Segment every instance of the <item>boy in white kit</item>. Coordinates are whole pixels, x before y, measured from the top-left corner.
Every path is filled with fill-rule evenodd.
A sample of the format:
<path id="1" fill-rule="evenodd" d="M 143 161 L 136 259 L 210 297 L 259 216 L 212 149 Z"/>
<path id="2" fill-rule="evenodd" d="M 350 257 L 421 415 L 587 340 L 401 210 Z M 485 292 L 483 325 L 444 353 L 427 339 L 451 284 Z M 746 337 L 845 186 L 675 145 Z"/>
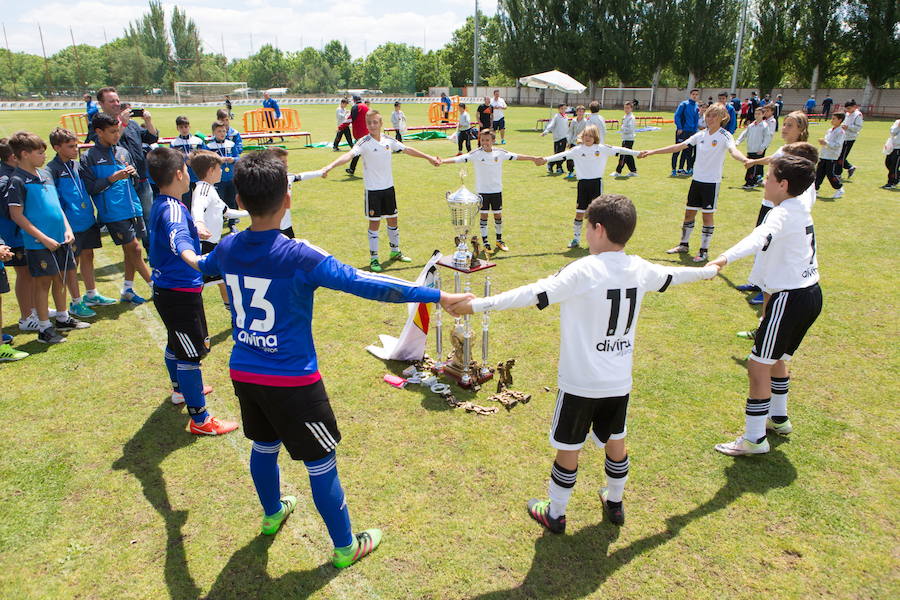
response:
<path id="1" fill-rule="evenodd" d="M 476 191 L 482 198 L 480 217 L 480 227 L 483 245 L 486 251 L 491 252 L 491 247 L 488 241 L 488 214 L 493 211 L 495 228 L 496 245 L 499 250 L 510 251 L 502 237 L 502 174 L 503 162 L 511 160 L 529 160 L 538 165 L 542 164 L 540 157 L 512 153 L 502 149 L 493 149 L 495 136 L 491 129 L 483 129 L 479 135 L 479 147 L 467 154 L 441 160 L 441 164 L 469 162 L 473 164 L 476 178 Z"/>
<path id="2" fill-rule="evenodd" d="M 575 118 L 571 119 L 568 123 L 567 142 L 566 149 L 572 148 L 578 144 L 580 137 L 586 126 L 590 124 L 588 120 L 585 116 L 585 110 L 584 106 L 580 105 L 575 108 Z M 567 159 L 566 164 L 568 173 L 565 179 L 576 179 L 574 163 L 573 159 Z"/>
<path id="3" fill-rule="evenodd" d="M 554 154 L 564 151 L 566 147 L 568 132 L 568 118 L 566 112 L 567 106 L 563 103 L 558 105 L 558 112 L 550 119 L 541 135 L 543 137 L 549 133 L 552 134 Z M 555 165 L 557 174 L 563 174 L 563 161 L 559 160 L 547 164 L 548 174 L 552 174 Z"/>
<path id="4" fill-rule="evenodd" d="M 646 292 L 663 292 L 672 285 L 715 277 L 717 267 L 663 267 L 625 253 L 624 248 L 636 226 L 636 209 L 626 196 L 609 194 L 595 198 L 587 208 L 587 239 L 591 254 L 569 264 L 553 276 L 488 298 L 461 301 L 452 308 L 457 312 L 468 313 L 534 306 L 541 310 L 554 303 L 560 303 L 560 344 L 558 382 L 559 390 L 550 430 L 550 445 L 558 451 L 550 473 L 549 500 L 530 499 L 527 504 L 529 515 L 553 533 L 565 533 L 566 509 L 576 482 L 579 454 L 589 435 L 606 454 L 607 487 L 600 491 L 607 518 L 614 524 L 624 524 L 623 493 L 629 471 L 629 460 L 625 446 L 627 408 L 632 387 L 632 367 L 636 328 L 642 300 Z"/>
<path id="5" fill-rule="evenodd" d="M 288 182 L 287 189 L 288 196 L 292 201 L 292 184 L 298 182 L 325 176 L 325 172 L 321 170 L 307 172 L 293 173 L 288 172 L 287 178 Z M 292 226 L 291 205 L 289 205 L 282 218 L 280 225 L 281 233 L 287 237 L 293 239 L 295 238 L 295 233 Z M 288 164 L 288 150 L 278 147 L 273 147 L 265 151 L 281 161 L 287 170 Z"/>
<path id="6" fill-rule="evenodd" d="M 605 136 L 606 128 L 605 119 L 599 114 L 600 106 L 598 101 L 594 100 L 589 105 L 589 109 L 590 113 L 588 117 L 589 124 L 595 125 L 598 129 L 600 137 L 597 143 L 605 143 Z"/>
<path id="7" fill-rule="evenodd" d="M 762 158 L 772 138 L 772 130 L 764 118 L 764 108 L 757 108 L 754 113 L 755 120 L 742 132 L 736 141 L 737 146 L 747 139 L 747 157 L 751 159 Z M 763 166 L 759 164 L 746 170 L 744 190 L 751 190 L 762 183 Z"/>
<path id="8" fill-rule="evenodd" d="M 836 172 L 836 164 L 840 157 L 845 139 L 845 131 L 842 126 L 845 117 L 844 113 L 836 112 L 831 117 L 831 128 L 818 142 L 821 147 L 815 180 L 815 188 L 817 193 L 825 177 L 836 191 L 833 197 L 838 198 L 843 196 L 843 184 Z"/>
<path id="9" fill-rule="evenodd" d="M 666 147 L 642 152 L 640 156 L 678 152 L 692 146 L 697 148 L 691 185 L 689 189 L 682 228 L 682 237 L 678 245 L 666 251 L 668 254 L 689 253 L 689 244 L 698 210 L 702 212 L 703 223 L 700 252 L 693 258 L 694 263 L 708 261 L 708 248 L 714 232 L 714 218 L 726 151 L 736 160 L 743 162 L 749 160 L 736 148 L 734 139 L 728 131 L 723 128 L 730 118 L 724 105 L 718 103 L 709 107 L 705 114 L 707 128 L 692 135 L 685 141 Z"/>
<path id="10" fill-rule="evenodd" d="M 856 171 L 856 167 L 851 164 L 848 159 L 849 154 L 863 126 L 863 116 L 856 101 L 851 99 L 845 103 L 845 118 L 842 126 L 845 132 L 845 136 L 842 152 L 836 166 L 836 173 L 839 178 L 842 174 L 843 169 L 847 169 L 847 178 L 850 179 Z"/>
<path id="11" fill-rule="evenodd" d="M 622 139 L 622 147 L 633 149 L 636 135 L 636 120 L 633 114 L 633 104 L 630 100 L 624 103 L 624 114 L 621 121 L 620 132 Z M 628 165 L 629 171 L 627 176 L 633 177 L 638 175 L 635 163 L 633 156 L 627 155 L 620 155 L 616 170 L 610 176 L 617 177 L 621 175 L 624 166 Z"/>
<path id="12" fill-rule="evenodd" d="M 391 116 L 392 125 L 395 130 L 395 139 L 402 142 L 402 134 L 407 130 L 407 120 L 405 115 L 401 109 L 401 102 L 394 102 L 394 110 Z"/>

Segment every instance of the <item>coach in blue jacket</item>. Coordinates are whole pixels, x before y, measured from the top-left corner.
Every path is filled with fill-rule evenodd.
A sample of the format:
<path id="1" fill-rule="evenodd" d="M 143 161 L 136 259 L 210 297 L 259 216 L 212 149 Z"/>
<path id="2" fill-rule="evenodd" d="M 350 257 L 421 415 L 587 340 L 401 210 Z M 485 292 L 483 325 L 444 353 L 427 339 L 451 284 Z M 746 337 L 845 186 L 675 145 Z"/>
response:
<path id="1" fill-rule="evenodd" d="M 699 117 L 699 109 L 697 104 L 700 94 L 699 89 L 691 89 L 688 98 L 679 104 L 674 114 L 674 122 L 676 129 L 676 143 L 681 143 L 698 131 Z M 682 151 L 682 164 L 686 164 L 688 174 L 692 174 L 695 157 L 695 147 L 692 146 Z M 674 176 L 678 163 L 678 152 L 672 154 L 672 170 Z M 685 174 L 685 170 L 679 169 L 680 174 Z"/>

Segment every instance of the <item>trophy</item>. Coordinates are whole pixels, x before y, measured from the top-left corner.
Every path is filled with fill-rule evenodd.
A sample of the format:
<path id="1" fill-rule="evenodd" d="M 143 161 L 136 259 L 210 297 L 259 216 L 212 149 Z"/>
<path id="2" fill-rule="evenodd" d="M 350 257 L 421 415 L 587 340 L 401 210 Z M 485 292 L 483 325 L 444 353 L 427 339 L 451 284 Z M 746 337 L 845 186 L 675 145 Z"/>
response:
<path id="1" fill-rule="evenodd" d="M 496 266 L 495 262 L 479 259 L 478 237 L 474 236 L 474 252 L 469 249 L 469 234 L 475 230 L 480 211 L 481 197 L 462 186 L 455 191 L 446 195 L 455 234 L 456 249 L 452 257 L 442 257 L 436 264 L 454 270 L 454 292 L 471 292 L 471 274 Z M 470 388 L 491 378 L 494 372 L 488 365 L 488 313 L 482 313 L 482 349 L 481 364 L 474 360 L 472 354 L 473 333 L 470 315 L 455 319 L 450 334 L 453 350 L 446 361 L 443 352 L 443 345 L 441 312 L 439 307 L 436 317 L 436 350 L 437 356 L 436 371 L 450 375 L 464 388 Z M 490 278 L 485 278 L 483 295 L 488 296 L 491 292 Z M 438 276 L 435 284 L 440 285 Z"/>

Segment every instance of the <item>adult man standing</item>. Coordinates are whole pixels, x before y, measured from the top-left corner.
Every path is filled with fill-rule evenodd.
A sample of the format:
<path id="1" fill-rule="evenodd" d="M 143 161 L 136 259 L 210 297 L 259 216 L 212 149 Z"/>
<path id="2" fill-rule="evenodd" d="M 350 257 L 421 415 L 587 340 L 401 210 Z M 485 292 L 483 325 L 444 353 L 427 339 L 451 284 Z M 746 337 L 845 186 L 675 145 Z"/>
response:
<path id="1" fill-rule="evenodd" d="M 732 104 L 727 101 L 727 93 L 723 91 L 718 94 L 718 102 L 725 106 L 729 116 L 729 122 L 725 127 L 731 134 L 735 133 L 737 125 L 737 114 Z"/>
<path id="2" fill-rule="evenodd" d="M 366 124 L 366 115 L 370 108 L 364 103 L 359 95 L 355 95 L 352 97 L 354 104 L 350 112 L 351 127 L 354 140 L 358 141 L 370 133 Z M 351 176 L 355 174 L 355 169 L 360 157 L 358 154 L 353 156 L 350 167 L 345 170 Z"/>
<path id="3" fill-rule="evenodd" d="M 822 111 L 826 120 L 830 118 L 832 105 L 833 105 L 833 99 L 828 94 L 822 103 Z"/>
<path id="4" fill-rule="evenodd" d="M 814 112 L 816 106 L 816 102 L 814 96 L 810 95 L 809 99 L 805 102 L 805 113 L 809 114 Z"/>
<path id="5" fill-rule="evenodd" d="M 775 111 L 774 115 L 775 119 L 775 131 L 779 131 L 779 122 L 783 109 L 783 98 L 782 94 L 777 94 L 775 102 Z"/>
<path id="6" fill-rule="evenodd" d="M 140 200 L 144 216 L 148 218 L 153 199 L 153 193 L 148 179 L 143 145 L 155 144 L 159 138 L 159 133 L 152 121 L 152 116 L 149 110 L 143 109 L 141 117 L 144 122 L 144 126 L 139 125 L 135 120 L 131 119 L 132 109 L 122 111 L 120 99 L 115 87 L 104 87 L 97 92 L 100 111 L 117 119 L 122 129 L 119 145 L 127 150 L 133 162 L 137 175 L 133 180 L 135 189 Z M 88 142 L 96 142 L 96 132 L 89 126 Z"/>
<path id="7" fill-rule="evenodd" d="M 281 113 L 280 108 L 276 100 L 270 96 L 269 92 L 264 92 L 263 96 L 264 99 L 262 104 L 263 108 L 272 109 L 274 114 L 266 112 L 265 114 L 266 124 L 270 129 L 273 129 L 275 125 L 275 121 L 281 118 Z M 269 138 L 268 143 L 272 143 L 273 139 Z M 282 136 L 281 141 L 285 140 Z"/>
<path id="8" fill-rule="evenodd" d="M 90 129 L 90 123 L 93 116 L 99 112 L 99 108 L 97 103 L 93 101 L 91 94 L 86 93 L 82 96 L 86 104 L 86 116 L 88 124 L 88 129 Z"/>
<path id="9" fill-rule="evenodd" d="M 507 105 L 504 99 L 500 97 L 500 91 L 495 89 L 493 93 L 494 97 L 491 101 L 492 115 L 492 127 L 495 132 L 499 131 L 501 140 L 499 144 L 505 144 L 505 110 L 507 109 Z"/>
<path id="10" fill-rule="evenodd" d="M 674 114 L 674 122 L 676 129 L 676 144 L 682 143 L 698 131 L 699 123 L 699 109 L 697 102 L 700 96 L 699 89 L 694 88 L 689 93 L 689 98 L 679 104 Z M 679 166 L 679 152 L 673 153 L 671 162 L 672 166 L 672 176 L 693 174 L 694 156 L 695 145 L 681 151 L 681 162 Z"/>
<path id="11" fill-rule="evenodd" d="M 491 118 L 492 111 L 490 97 L 485 96 L 482 104 L 478 106 L 477 113 L 480 125 L 479 130 L 492 128 L 492 116 Z"/>

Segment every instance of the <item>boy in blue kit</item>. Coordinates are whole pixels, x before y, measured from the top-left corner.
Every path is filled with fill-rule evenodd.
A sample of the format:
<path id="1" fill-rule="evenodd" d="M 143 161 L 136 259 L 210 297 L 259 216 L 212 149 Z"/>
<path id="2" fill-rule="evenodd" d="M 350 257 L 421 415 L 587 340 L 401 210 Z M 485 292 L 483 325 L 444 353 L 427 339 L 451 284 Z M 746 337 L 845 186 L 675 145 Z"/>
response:
<path id="1" fill-rule="evenodd" d="M 217 121 L 212 124 L 213 139 L 206 144 L 208 150 L 217 154 L 222 157 L 221 170 L 221 180 L 215 184 L 216 191 L 228 207 L 232 209 L 238 208 L 235 201 L 236 194 L 233 180 L 235 163 L 242 151 L 242 146 L 227 138 L 228 126 L 225 122 Z"/>
<path id="2" fill-rule="evenodd" d="M 153 298 L 155 307 L 167 329 L 168 341 L 164 356 L 165 364 L 174 388 L 172 403 L 186 402 L 191 420 L 189 427 L 191 433 L 198 435 L 221 435 L 237 429 L 237 423 L 218 420 L 207 412 L 200 362 L 209 352 L 209 340 L 202 298 L 203 281 L 201 275 L 190 266 L 200 252 L 200 241 L 190 212 L 179 200 L 189 186 L 189 178 L 184 160 L 179 152 L 170 148 L 157 148 L 148 154 L 148 169 L 150 175 L 160 188 L 160 194 L 154 199 L 149 220 L 150 236 L 150 259 L 153 266 Z"/>
<path id="3" fill-rule="evenodd" d="M 136 270 L 149 286 L 151 282 L 149 270 L 142 257 L 140 238 L 145 234 L 142 206 L 131 179 L 139 177 L 129 153 L 124 147 L 118 145 L 122 131 L 116 119 L 104 113 L 98 113 L 90 124 L 97 138 L 95 145 L 81 158 L 82 171 L 81 175 L 86 189 L 91 196 L 97 209 L 97 220 L 107 228 L 114 244 L 122 246 L 124 263 L 124 279 L 120 301 L 142 304 L 147 301 L 135 293 L 133 278 Z"/>
<path id="4" fill-rule="evenodd" d="M 74 237 L 61 206 L 56 190 L 48 173 L 38 170 L 45 162 L 46 144 L 35 134 L 19 131 L 9 139 L 9 143 L 18 161 L 19 165 L 9 178 L 6 194 L 6 199 L 12 219 L 22 231 L 28 269 L 34 279 L 34 301 L 38 319 L 38 342 L 55 344 L 67 341 L 57 330 L 85 329 L 90 325 L 71 317 L 67 312 L 65 283 L 66 272 L 76 267 L 71 247 Z M 56 329 L 50 321 L 48 297 L 51 288 L 56 309 L 55 321 Z"/>
<path id="5" fill-rule="evenodd" d="M 94 249 L 102 247 L 100 229 L 95 219 L 93 202 L 84 185 L 80 163 L 78 161 L 78 139 L 75 133 L 67 129 L 58 127 L 49 133 L 50 144 L 57 153 L 56 157 L 48 163 L 47 168 L 53 179 L 65 214 L 73 231 L 76 268 L 68 272 L 68 285 L 72 300 L 68 310 L 77 317 L 92 317 L 97 314 L 89 307 L 115 304 L 115 300 L 101 295 L 97 292 L 94 271 Z M 85 284 L 86 292 L 84 296 L 80 294 L 77 276 L 79 268 Z"/>
<path id="6" fill-rule="evenodd" d="M 6 200 L 6 188 L 9 181 L 9 177 L 17 167 L 18 163 L 8 143 L 8 138 L 1 138 L 0 143 L 0 237 L 10 249 L 11 256 L 3 260 L 5 266 L 14 268 L 16 275 L 15 293 L 21 316 L 18 325 L 19 331 L 38 331 L 37 315 L 34 305 L 33 297 L 34 293 L 34 283 L 27 266 L 27 262 L 25 258 L 24 243 L 21 230 L 11 218 Z"/>
<path id="7" fill-rule="evenodd" d="M 225 139 L 232 141 L 235 145 L 237 154 L 240 155 L 243 151 L 243 142 L 240 133 L 234 128 L 230 126 L 231 115 L 224 109 L 218 109 L 216 115 L 216 121 L 224 123 L 226 127 Z"/>
<path id="8" fill-rule="evenodd" d="M 8 362 L 20 360 L 29 356 L 28 353 L 14 349 L 11 345 L 14 340 L 13 336 L 4 333 L 0 342 L 0 362 Z M 0 328 L 2 325 L 2 294 L 8 293 L 10 290 L 8 279 L 3 262 L 0 262 Z M 4 241 L 0 237 L 0 261 L 10 260 L 13 256 L 9 246 L 5 245 Z"/>
<path id="9" fill-rule="evenodd" d="M 283 213 L 289 206 L 285 165 L 269 153 L 252 153 L 237 162 L 235 179 L 238 205 L 250 213 L 251 227 L 221 240 L 214 250 L 197 261 L 199 270 L 207 276 L 221 275 L 226 282 L 231 300 L 234 346 L 230 360 L 231 378 L 240 404 L 245 435 L 253 441 L 249 467 L 264 513 L 261 532 L 272 536 L 296 506 L 295 496 L 280 497 L 278 454 L 283 443 L 294 460 L 303 460 L 308 470 L 313 500 L 327 527 L 335 548 L 331 562 L 338 568 L 347 567 L 374 550 L 380 543 L 382 532 L 373 528 L 354 535 L 336 464 L 335 448 L 341 438 L 318 367 L 312 332 L 313 301 L 316 288 L 323 286 L 371 299 L 388 302 L 440 302 L 445 308 L 473 296 L 460 294 L 445 294 L 434 288 L 418 287 L 403 280 L 360 271 L 340 262 L 326 252 L 302 240 L 293 240 L 281 235 L 279 228 Z"/>
<path id="10" fill-rule="evenodd" d="M 179 151 L 188 165 L 188 171 L 190 178 L 190 186 L 188 191 L 182 198 L 182 202 L 190 209 L 191 195 L 198 179 L 188 162 L 189 156 L 194 150 L 207 149 L 205 142 L 199 137 L 192 134 L 190 130 L 191 126 L 188 117 L 182 115 L 176 118 L 176 127 L 179 135 L 173 139 L 170 143 L 171 148 Z"/>

